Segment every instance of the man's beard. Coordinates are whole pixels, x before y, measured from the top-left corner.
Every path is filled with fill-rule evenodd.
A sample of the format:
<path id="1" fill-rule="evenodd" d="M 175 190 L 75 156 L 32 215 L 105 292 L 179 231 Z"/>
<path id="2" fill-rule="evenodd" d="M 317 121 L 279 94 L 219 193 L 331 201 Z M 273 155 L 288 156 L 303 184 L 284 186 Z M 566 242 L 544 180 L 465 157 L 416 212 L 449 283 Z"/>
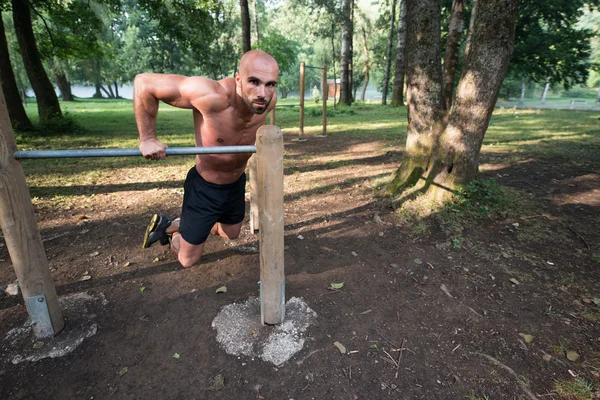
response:
<path id="1" fill-rule="evenodd" d="M 262 109 L 258 109 L 254 107 L 253 103 L 247 95 L 243 92 L 243 87 L 242 90 L 242 98 L 244 102 L 250 111 L 254 114 L 260 115 L 266 112 L 271 101 L 271 100 L 266 101 L 266 98 L 262 99 L 265 103 L 264 107 Z"/>

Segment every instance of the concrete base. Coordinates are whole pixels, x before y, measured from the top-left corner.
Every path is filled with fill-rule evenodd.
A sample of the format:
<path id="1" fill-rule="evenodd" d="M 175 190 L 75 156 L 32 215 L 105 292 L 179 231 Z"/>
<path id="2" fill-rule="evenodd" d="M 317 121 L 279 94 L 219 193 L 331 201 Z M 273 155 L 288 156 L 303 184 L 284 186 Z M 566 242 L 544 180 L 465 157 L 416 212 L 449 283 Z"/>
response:
<path id="1" fill-rule="evenodd" d="M 38 340 L 31 333 L 31 324 L 29 320 L 22 326 L 10 330 L 2 342 L 2 348 L 3 358 L 15 364 L 27 361 L 34 362 L 46 358 L 52 358 L 61 357 L 72 352 L 86 339 L 96 334 L 98 325 L 93 321 L 97 315 L 89 313 L 87 307 L 92 304 L 96 307 L 98 303 L 106 306 L 107 302 L 103 295 L 93 296 L 86 293 L 79 293 L 73 295 L 60 298 L 59 303 L 64 317 L 68 322 L 62 332 L 50 339 Z"/>
<path id="2" fill-rule="evenodd" d="M 286 312 L 284 322 L 278 325 L 261 325 L 260 300 L 253 297 L 246 302 L 228 305 L 224 307 L 212 322 L 212 327 L 217 330 L 217 340 L 228 354 L 238 356 L 258 357 L 279 367 L 302 349 L 305 341 L 302 335 L 316 318 L 317 314 L 311 309 L 299 298 L 291 298 L 286 304 Z"/>

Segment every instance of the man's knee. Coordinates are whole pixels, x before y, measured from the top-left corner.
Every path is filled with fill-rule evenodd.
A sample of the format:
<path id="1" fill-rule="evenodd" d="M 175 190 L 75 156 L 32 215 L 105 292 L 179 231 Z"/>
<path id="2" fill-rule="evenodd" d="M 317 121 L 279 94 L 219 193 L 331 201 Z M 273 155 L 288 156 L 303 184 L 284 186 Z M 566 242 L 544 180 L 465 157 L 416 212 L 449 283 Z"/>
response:
<path id="1" fill-rule="evenodd" d="M 178 255 L 178 260 L 184 269 L 185 268 L 189 268 L 195 264 L 200 260 L 200 256 L 188 256 L 184 255 L 180 252 Z"/>

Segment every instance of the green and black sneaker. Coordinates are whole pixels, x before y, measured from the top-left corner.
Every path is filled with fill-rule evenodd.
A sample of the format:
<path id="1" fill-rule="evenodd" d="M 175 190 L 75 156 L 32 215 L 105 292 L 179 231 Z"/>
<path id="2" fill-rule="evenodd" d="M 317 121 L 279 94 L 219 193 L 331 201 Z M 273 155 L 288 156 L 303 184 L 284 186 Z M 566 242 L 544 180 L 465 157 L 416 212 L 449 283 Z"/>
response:
<path id="1" fill-rule="evenodd" d="M 159 240 L 161 245 L 166 245 L 170 243 L 170 236 L 172 235 L 166 233 L 166 229 L 172 224 L 172 220 L 165 216 L 164 215 L 154 214 L 149 224 L 146 229 L 145 233 L 142 247 L 147 248 Z"/>

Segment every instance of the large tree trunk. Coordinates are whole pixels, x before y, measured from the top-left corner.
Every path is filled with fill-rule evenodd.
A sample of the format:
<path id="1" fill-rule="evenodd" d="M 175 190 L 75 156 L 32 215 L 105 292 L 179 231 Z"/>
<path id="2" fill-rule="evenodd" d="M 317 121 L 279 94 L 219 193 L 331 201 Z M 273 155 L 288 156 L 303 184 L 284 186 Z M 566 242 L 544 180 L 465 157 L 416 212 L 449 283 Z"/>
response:
<path id="1" fill-rule="evenodd" d="M 40 122 L 46 122 L 53 118 L 58 117 L 62 115 L 59 103 L 53 86 L 49 79 L 41 61 L 33 31 L 29 3 L 27 0 L 12 0 L 14 24 L 20 50 L 28 77 L 36 97 Z"/>
<path id="2" fill-rule="evenodd" d="M 392 0 L 392 4 L 390 20 L 390 27 L 388 37 L 388 42 L 386 60 L 386 67 L 384 77 L 383 87 L 382 94 L 382 105 L 387 105 L 387 95 L 389 83 L 391 67 L 392 48 L 393 46 L 394 30 L 395 14 L 396 0 Z"/>
<path id="3" fill-rule="evenodd" d="M 404 104 L 403 100 L 405 71 L 406 71 L 405 58 L 406 30 L 406 0 L 401 0 L 398 25 L 397 44 L 397 48 L 394 78 L 394 85 L 392 97 L 392 106 L 397 107 Z"/>
<path id="4" fill-rule="evenodd" d="M 409 122 L 405 160 L 397 172 L 392 187 L 397 192 L 413 185 L 413 194 L 426 193 L 427 199 L 438 203 L 453 195 L 456 189 L 477 177 L 480 150 L 513 49 L 517 6 L 518 0 L 478 0 L 471 38 L 471 46 L 463 64 L 463 68 L 451 111 L 445 115 L 441 86 L 441 72 L 439 68 L 439 0 L 408 0 L 407 7 L 408 18 L 407 53 L 408 100 Z"/>
<path id="5" fill-rule="evenodd" d="M 346 105 L 351 105 L 352 101 L 352 56 L 353 18 L 353 8 L 354 0 L 343 0 L 343 17 L 342 34 L 341 57 L 341 62 L 340 103 Z"/>
<path id="6" fill-rule="evenodd" d="M 242 27 L 242 46 L 243 54 L 251 50 L 251 41 L 250 37 L 251 35 L 250 20 L 248 4 L 248 0 L 240 0 L 241 17 Z"/>
<path id="7" fill-rule="evenodd" d="M 71 86 L 66 76 L 63 72 L 58 70 L 54 70 L 53 73 L 56 83 L 61 93 L 62 101 L 74 101 L 71 89 Z"/>
<path id="8" fill-rule="evenodd" d="M 15 129 L 22 130 L 29 130 L 33 127 L 25 111 L 11 64 L 7 41 L 3 22 L 1 16 L 1 9 L 0 12 L 0 79 L 10 119 Z"/>
<path id="9" fill-rule="evenodd" d="M 444 89 L 444 96 L 446 109 L 449 110 L 451 106 L 455 79 L 459 56 L 460 42 L 462 38 L 465 11 L 464 0 L 454 0 L 453 2 L 450 21 L 448 31 L 444 61 L 443 81 Z"/>
<path id="10" fill-rule="evenodd" d="M 363 86 L 361 92 L 361 96 L 360 100 L 363 101 L 365 100 L 365 96 L 370 77 L 370 57 L 368 48 L 367 43 L 366 31 L 363 25 L 362 30 L 362 35 L 363 47 L 365 56 L 364 73 L 364 81 Z"/>

